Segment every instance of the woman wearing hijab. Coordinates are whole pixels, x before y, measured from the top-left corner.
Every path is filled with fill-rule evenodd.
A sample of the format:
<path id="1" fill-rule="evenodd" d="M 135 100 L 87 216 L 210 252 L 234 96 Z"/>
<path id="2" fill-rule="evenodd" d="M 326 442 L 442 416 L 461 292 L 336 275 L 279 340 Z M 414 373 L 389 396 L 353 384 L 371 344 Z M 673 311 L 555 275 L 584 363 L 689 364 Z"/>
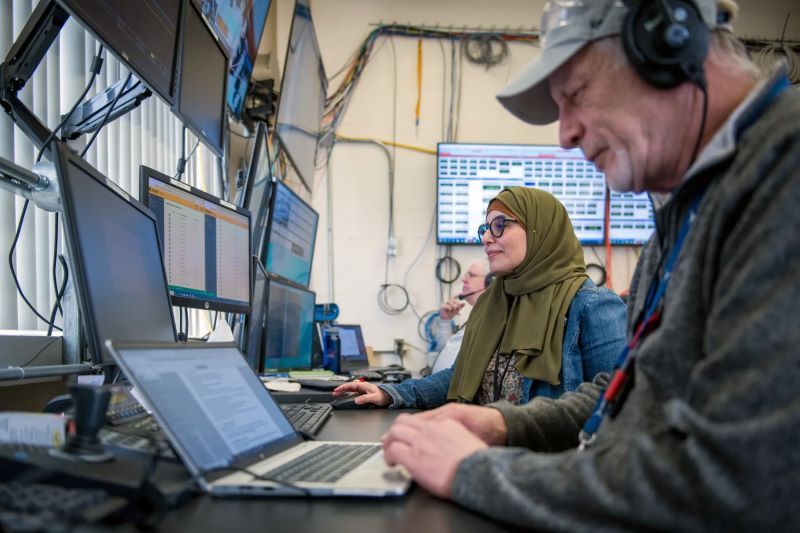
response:
<path id="1" fill-rule="evenodd" d="M 469 317 L 460 351 L 453 367 L 420 379 L 411 380 L 395 385 L 355 382 L 342 385 L 333 392 L 335 396 L 350 392 L 362 393 L 355 401 L 393 408 L 432 408 L 449 401 L 484 404 L 502 399 L 519 404 L 526 403 L 536 396 L 556 397 L 593 378 L 595 374 L 611 370 L 624 345 L 626 308 L 620 298 L 611 291 L 597 287 L 587 275 L 582 248 L 574 233 L 565 208 L 554 196 L 538 189 L 516 187 L 502 190 L 488 205 L 486 221 L 478 230 L 494 280 L 478 300 Z"/>

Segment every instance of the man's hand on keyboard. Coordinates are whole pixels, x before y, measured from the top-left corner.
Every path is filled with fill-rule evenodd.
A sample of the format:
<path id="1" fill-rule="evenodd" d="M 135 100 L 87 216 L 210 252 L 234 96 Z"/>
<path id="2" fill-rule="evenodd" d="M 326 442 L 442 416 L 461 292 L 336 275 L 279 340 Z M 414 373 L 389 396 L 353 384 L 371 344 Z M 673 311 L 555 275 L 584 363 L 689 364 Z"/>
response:
<path id="1" fill-rule="evenodd" d="M 341 396 L 345 394 L 356 392 L 361 395 L 354 400 L 356 404 L 360 404 L 371 403 L 378 406 L 385 407 L 391 405 L 392 401 L 390 396 L 376 385 L 372 383 L 363 381 L 354 381 L 339 386 L 332 392 L 333 396 Z"/>

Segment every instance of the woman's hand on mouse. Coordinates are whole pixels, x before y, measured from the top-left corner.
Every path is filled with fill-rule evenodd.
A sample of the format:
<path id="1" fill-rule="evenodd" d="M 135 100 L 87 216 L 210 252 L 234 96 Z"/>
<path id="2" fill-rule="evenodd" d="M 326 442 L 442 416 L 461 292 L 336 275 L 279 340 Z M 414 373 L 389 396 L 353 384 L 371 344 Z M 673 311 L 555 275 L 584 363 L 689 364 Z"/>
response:
<path id="1" fill-rule="evenodd" d="M 354 381 L 339 386 L 332 391 L 333 396 L 341 396 L 348 393 L 357 393 L 360 395 L 354 400 L 356 404 L 360 404 L 371 403 L 378 406 L 384 407 L 389 406 L 392 402 L 391 397 L 384 391 L 372 383 L 361 381 Z"/>

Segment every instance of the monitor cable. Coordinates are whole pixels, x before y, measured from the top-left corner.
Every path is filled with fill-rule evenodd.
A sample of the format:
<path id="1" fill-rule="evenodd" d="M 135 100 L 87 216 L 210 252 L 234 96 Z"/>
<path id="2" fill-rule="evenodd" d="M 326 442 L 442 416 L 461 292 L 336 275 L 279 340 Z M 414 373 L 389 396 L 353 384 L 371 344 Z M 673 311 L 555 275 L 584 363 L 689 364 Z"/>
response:
<path id="1" fill-rule="evenodd" d="M 199 139 L 196 141 L 194 146 L 190 152 L 188 156 L 184 157 L 185 151 L 185 147 L 186 127 L 184 126 L 182 131 L 181 140 L 181 156 L 178 160 L 176 172 L 174 179 L 181 182 L 181 176 L 185 173 L 185 169 L 187 164 L 195 152 L 199 145 L 200 141 Z"/>
<path id="2" fill-rule="evenodd" d="M 19 295 L 34 314 L 41 320 L 54 329 L 62 332 L 62 328 L 56 326 L 49 320 L 42 315 L 38 311 L 28 299 L 24 293 L 20 284 L 14 265 L 14 255 L 21 231 L 30 200 L 26 199 L 23 205 L 22 211 L 17 226 L 15 236 L 12 242 L 11 248 L 8 257 L 8 261 L 11 274 Z"/>
<path id="3" fill-rule="evenodd" d="M 83 158 L 86 154 L 100 132 L 107 122 L 119 99 L 125 91 L 121 89 L 115 96 L 110 105 L 108 110 L 103 118 L 103 119 L 84 148 L 80 153 L 80 157 Z M 122 87 L 127 87 L 133 75 L 131 71 L 128 75 Z M 142 82 L 138 81 L 134 87 L 138 86 Z"/>
<path id="4" fill-rule="evenodd" d="M 102 69 L 103 61 L 101 56 L 104 48 L 102 44 L 100 44 L 90 67 L 90 78 L 83 91 L 70 110 L 62 119 L 60 123 L 54 129 L 43 144 L 36 158 L 36 162 L 40 161 L 44 151 L 50 142 L 57 134 L 63 126 L 70 118 L 77 108 L 85 98 L 93 84 L 97 76 Z"/>
<path id="5" fill-rule="evenodd" d="M 81 94 L 72 107 L 46 139 L 37 155 L 36 162 L 40 161 L 46 148 L 84 99 L 93 85 L 97 76 L 102 69 L 103 61 L 101 56 L 104 48 L 101 43 L 94 57 L 90 69 L 90 78 Z M 9 263 L 11 274 L 18 292 L 22 299 L 35 315 L 46 323 L 49 329 L 48 336 L 53 328 L 61 332 L 62 329 L 54 325 L 54 315 L 49 321 L 38 312 L 27 298 L 19 282 L 13 263 L 13 258 L 29 202 L 26 198 L 17 227 L 16 233 L 9 254 Z M 58 213 L 55 214 L 56 233 L 53 256 L 54 286 L 56 290 L 56 308 L 61 310 L 59 294 L 63 295 L 63 290 L 59 290 L 55 280 L 55 274 L 58 240 Z M 66 268 L 63 284 L 66 285 Z"/>

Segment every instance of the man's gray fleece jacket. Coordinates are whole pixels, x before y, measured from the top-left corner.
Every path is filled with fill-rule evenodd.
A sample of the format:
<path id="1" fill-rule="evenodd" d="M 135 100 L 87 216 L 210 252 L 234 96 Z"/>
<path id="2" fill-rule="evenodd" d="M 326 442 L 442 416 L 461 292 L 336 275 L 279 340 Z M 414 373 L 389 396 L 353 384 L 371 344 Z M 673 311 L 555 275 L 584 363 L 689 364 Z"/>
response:
<path id="1" fill-rule="evenodd" d="M 508 447 L 494 447 L 471 455 L 458 466 L 451 494 L 457 503 L 503 522 L 529 528 L 567 531 L 640 530 L 729 531 L 800 530 L 800 287 L 800 90 L 791 87 L 770 100 L 768 94 L 782 77 L 774 76 L 750 95 L 707 146 L 681 186 L 657 215 L 658 232 L 642 253 L 630 290 L 629 316 L 638 316 L 664 250 L 671 248 L 692 196 L 703 183 L 709 184 L 667 290 L 661 324 L 636 350 L 635 384 L 618 416 L 605 421 L 589 451 L 576 451 L 578 433 L 609 377 L 605 374 L 556 400 L 538 398 L 524 407 L 497 403 L 509 429 Z"/>

